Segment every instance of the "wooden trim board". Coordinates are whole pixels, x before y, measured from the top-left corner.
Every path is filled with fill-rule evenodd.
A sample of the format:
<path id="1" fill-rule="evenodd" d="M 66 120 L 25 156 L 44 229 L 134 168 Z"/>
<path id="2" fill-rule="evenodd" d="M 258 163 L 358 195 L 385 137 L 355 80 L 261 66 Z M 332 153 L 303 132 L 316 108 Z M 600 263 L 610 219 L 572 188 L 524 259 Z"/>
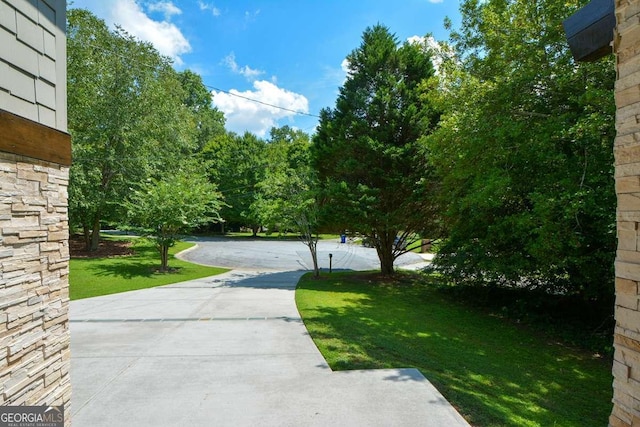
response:
<path id="1" fill-rule="evenodd" d="M 0 151 L 33 158 L 67 166 L 71 166 L 71 138 L 69 134 L 16 115 L 0 109 Z"/>

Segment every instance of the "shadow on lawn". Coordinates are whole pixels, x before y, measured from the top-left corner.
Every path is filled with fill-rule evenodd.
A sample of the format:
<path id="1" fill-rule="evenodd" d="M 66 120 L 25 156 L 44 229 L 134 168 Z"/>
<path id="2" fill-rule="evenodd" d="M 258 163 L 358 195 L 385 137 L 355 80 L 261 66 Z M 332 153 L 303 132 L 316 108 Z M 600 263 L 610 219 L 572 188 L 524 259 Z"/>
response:
<path id="1" fill-rule="evenodd" d="M 131 255 L 120 257 L 110 257 L 101 259 L 100 262 L 93 262 L 88 269 L 97 276 L 102 277 L 111 277 L 125 279 L 149 278 L 162 275 L 180 273 L 182 268 L 179 264 L 183 262 L 171 254 L 168 264 L 169 271 L 163 272 L 160 271 L 161 264 L 158 250 L 149 242 L 141 241 L 133 246 L 133 251 Z M 85 260 L 81 258 L 77 260 L 81 262 Z"/>
<path id="2" fill-rule="evenodd" d="M 125 279 L 133 279 L 145 277 L 146 278 L 151 277 L 157 274 L 157 270 L 160 266 L 160 263 L 153 263 L 146 261 L 135 261 L 131 259 L 126 259 L 128 260 L 120 261 L 116 260 L 108 263 L 102 263 L 96 264 L 91 267 L 91 271 L 97 276 L 119 277 Z"/>
<path id="3" fill-rule="evenodd" d="M 443 298 L 437 291 L 423 285 L 401 283 L 387 284 L 352 275 L 356 280 L 344 281 L 303 281 L 299 289 L 344 294 L 336 297 L 337 304 L 310 308 L 304 313 L 304 321 L 312 336 L 334 370 L 412 367 L 419 369 L 472 424 L 483 425 L 543 426 L 550 425 L 606 425 L 611 408 L 611 384 L 610 365 L 600 360 L 592 360 L 591 355 L 550 342 L 522 327 Z"/>

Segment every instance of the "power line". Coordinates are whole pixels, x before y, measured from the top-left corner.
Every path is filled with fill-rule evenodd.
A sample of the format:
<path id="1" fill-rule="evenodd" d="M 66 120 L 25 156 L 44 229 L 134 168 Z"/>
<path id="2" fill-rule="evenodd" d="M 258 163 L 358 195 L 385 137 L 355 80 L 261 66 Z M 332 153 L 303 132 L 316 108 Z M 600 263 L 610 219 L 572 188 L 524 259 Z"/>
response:
<path id="1" fill-rule="evenodd" d="M 280 106 L 262 101 L 215 87 L 203 83 L 203 86 L 213 90 L 253 102 L 281 110 L 291 112 L 298 115 L 302 115 L 317 118 L 321 117 L 318 115 L 309 113 Z M 86 45 L 93 48 L 93 49 L 102 51 L 136 63 L 143 66 L 154 69 L 158 68 L 161 64 L 151 64 L 136 60 L 133 59 L 114 50 L 107 49 L 104 47 L 89 43 Z"/>
<path id="2" fill-rule="evenodd" d="M 240 98 L 267 106 L 275 108 L 294 113 L 300 115 L 304 115 L 317 118 L 321 116 L 313 114 L 291 109 L 284 107 L 268 103 L 252 98 L 228 91 L 217 88 L 203 83 L 204 86 L 210 89 Z"/>

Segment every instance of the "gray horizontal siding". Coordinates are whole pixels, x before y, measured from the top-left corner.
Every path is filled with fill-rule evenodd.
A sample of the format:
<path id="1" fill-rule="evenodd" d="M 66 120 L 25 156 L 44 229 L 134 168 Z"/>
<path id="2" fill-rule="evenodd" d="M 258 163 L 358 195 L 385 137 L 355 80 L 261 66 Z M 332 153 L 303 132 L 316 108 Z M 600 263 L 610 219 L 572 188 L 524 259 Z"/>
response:
<path id="1" fill-rule="evenodd" d="M 66 2 L 62 0 L 0 0 L 0 108 L 65 132 L 67 128 L 66 85 L 66 42 L 64 33 L 66 9 Z"/>

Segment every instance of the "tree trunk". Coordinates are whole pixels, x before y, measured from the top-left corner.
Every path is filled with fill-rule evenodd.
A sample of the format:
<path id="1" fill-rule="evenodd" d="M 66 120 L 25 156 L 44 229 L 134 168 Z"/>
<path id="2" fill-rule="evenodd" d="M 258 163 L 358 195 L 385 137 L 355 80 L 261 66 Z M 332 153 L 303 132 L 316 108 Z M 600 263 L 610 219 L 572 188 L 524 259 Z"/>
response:
<path id="1" fill-rule="evenodd" d="M 317 250 L 317 240 L 312 240 L 307 243 L 307 245 L 310 249 L 314 270 L 314 278 L 319 278 L 320 274 L 319 265 L 318 267 Z"/>
<path id="2" fill-rule="evenodd" d="M 382 275 L 387 276 L 391 276 L 395 273 L 394 268 L 394 259 L 392 253 L 391 247 L 389 247 L 388 250 L 379 251 L 379 255 L 381 270 Z M 382 248 L 385 249 L 387 248 Z"/>
<path id="3" fill-rule="evenodd" d="M 259 226 L 253 225 L 255 226 L 252 226 L 253 237 L 257 237 L 258 231 L 260 230 L 260 226 Z"/>
<path id="4" fill-rule="evenodd" d="M 160 255 L 161 259 L 161 264 L 160 271 L 163 272 L 167 272 L 168 270 L 168 256 L 169 246 L 167 245 L 161 245 L 159 248 Z"/>
<path id="5" fill-rule="evenodd" d="M 391 276 L 395 273 L 394 268 L 394 261 L 393 246 L 396 233 L 383 232 L 385 233 L 379 233 L 376 244 L 376 249 L 379 257 L 381 268 L 381 272 L 383 276 Z"/>
<path id="6" fill-rule="evenodd" d="M 94 219 L 93 228 L 91 234 L 91 244 L 89 250 L 93 252 L 97 251 L 99 246 L 100 234 L 100 221 L 99 217 L 95 216 L 97 217 Z"/>
<path id="7" fill-rule="evenodd" d="M 87 223 L 83 223 L 83 234 L 85 250 L 89 251 L 91 247 L 91 229 L 89 225 Z"/>

